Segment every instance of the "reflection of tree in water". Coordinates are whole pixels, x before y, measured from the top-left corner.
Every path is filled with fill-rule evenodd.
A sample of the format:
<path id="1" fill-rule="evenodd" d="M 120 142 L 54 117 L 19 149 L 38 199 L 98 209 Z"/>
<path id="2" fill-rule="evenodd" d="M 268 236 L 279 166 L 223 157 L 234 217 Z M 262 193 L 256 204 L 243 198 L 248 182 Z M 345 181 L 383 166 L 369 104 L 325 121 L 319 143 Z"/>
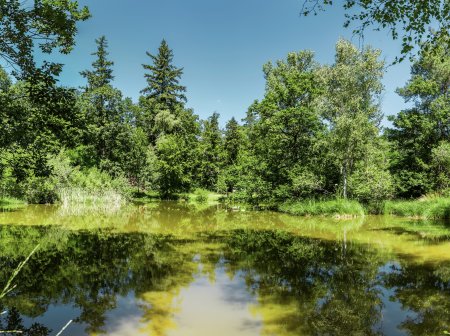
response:
<path id="1" fill-rule="evenodd" d="M 0 331 L 5 331 L 1 334 L 7 336 L 14 335 L 18 335 L 18 333 L 13 331 L 20 331 L 20 335 L 31 336 L 45 336 L 49 335 L 52 330 L 39 323 L 33 323 L 28 329 L 24 326 L 22 317 L 21 316 L 17 309 L 13 308 L 11 310 L 1 315 L 0 316 Z M 3 311 L 1 306 L 0 310 Z M 12 332 L 5 332 L 10 331 Z"/>
<path id="2" fill-rule="evenodd" d="M 269 231 L 242 231 L 235 231 L 228 239 L 229 250 L 226 254 L 227 259 L 232 260 L 230 269 L 245 271 L 247 283 L 259 297 L 260 312 L 265 320 L 265 330 L 268 334 L 287 335 L 299 334 L 322 335 L 377 335 L 374 326 L 380 321 L 382 304 L 379 298 L 376 278 L 378 267 L 382 264 L 375 253 L 369 251 L 360 246 L 348 245 L 292 236 L 288 233 Z"/>
<path id="3" fill-rule="evenodd" d="M 264 319 L 263 333 L 281 335 L 377 335 L 383 333 L 377 329 L 382 324 L 380 288 L 385 287 L 394 291 L 393 299 L 401 302 L 405 308 L 418 313 L 418 318 L 406 320 L 399 326 L 413 335 L 438 334 L 448 329 L 450 305 L 450 265 L 428 265 L 400 262 L 401 268 L 380 274 L 380 267 L 386 264 L 385 256 L 367 246 L 299 237 L 282 231 L 256 231 L 250 230 L 212 231 L 178 237 L 158 234 L 116 233 L 109 230 L 74 232 L 53 228 L 0 226 L 0 283 L 4 283 L 16 266 L 37 243 L 41 242 L 41 248 L 26 265 L 15 281 L 18 286 L 1 302 L 9 314 L 0 316 L 0 330 L 20 329 L 32 336 L 47 335 L 50 331 L 42 325 L 25 326 L 22 320 L 23 316 L 34 318 L 43 315 L 52 304 L 74 306 L 75 321 L 87 325 L 86 332 L 94 334 L 105 333 L 106 313 L 117 307 L 117 298 L 131 293 L 142 300 L 142 321 L 153 334 L 164 334 L 173 323 L 174 310 L 171 304 L 182 288 L 190 286 L 199 267 L 193 260 L 193 255 L 200 254 L 204 274 L 214 281 L 215 268 L 221 259 L 229 275 L 244 274 L 248 289 L 259 301 L 251 310 Z"/>
<path id="4" fill-rule="evenodd" d="M 418 316 L 412 316 L 401 323 L 400 327 L 408 332 L 409 335 L 443 335 L 443 331 L 450 331 L 450 264 L 427 265 L 402 262 L 400 265 L 392 266 L 390 272 L 383 277 L 383 285 L 394 290 L 393 300 L 398 300 L 405 309 L 409 309 L 415 312 Z"/>
<path id="5" fill-rule="evenodd" d="M 87 333 L 98 333 L 104 331 L 106 312 L 116 307 L 116 299 L 118 295 L 127 295 L 131 290 L 137 296 L 156 288 L 163 290 L 165 286 L 171 286 L 165 280 L 182 271 L 185 258 L 182 254 L 176 253 L 172 245 L 173 237 L 158 235 L 130 234 L 116 234 L 100 231 L 93 233 L 69 233 L 65 239 L 47 245 L 45 249 L 41 249 L 26 265 L 16 279 L 17 288 L 1 302 L 9 309 L 14 308 L 21 314 L 31 317 L 38 317 L 46 312 L 50 304 L 72 304 L 82 310 L 76 321 L 88 324 Z M 13 258 L 8 257 L 8 251 L 3 251 L 0 260 L 0 284 L 6 280 L 22 257 Z M 45 237 L 46 228 L 24 228 L 16 244 L 32 244 L 38 236 Z M 7 244 L 11 250 L 15 249 L 12 244 Z M 31 238 L 27 239 L 27 230 Z M 9 228 L 2 227 L 2 231 Z"/>

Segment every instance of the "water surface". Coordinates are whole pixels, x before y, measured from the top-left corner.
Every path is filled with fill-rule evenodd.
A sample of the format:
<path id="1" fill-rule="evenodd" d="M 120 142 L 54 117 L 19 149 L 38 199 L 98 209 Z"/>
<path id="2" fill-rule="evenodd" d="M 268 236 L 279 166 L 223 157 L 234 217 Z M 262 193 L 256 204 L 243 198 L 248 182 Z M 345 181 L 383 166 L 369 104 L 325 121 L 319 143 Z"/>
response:
<path id="1" fill-rule="evenodd" d="M 270 212 L 231 212 L 217 207 L 197 208 L 186 205 L 166 202 L 146 206 L 130 207 L 114 212 L 59 208 L 55 206 L 32 206 L 0 213 L 0 288 L 5 283 L 18 264 L 39 244 L 38 249 L 15 280 L 16 287 L 0 304 L 0 330 L 23 330 L 25 335 L 55 335 L 68 321 L 73 320 L 63 335 L 281 335 L 441 335 L 450 330 L 450 230 L 445 223 L 422 222 L 390 217 L 368 217 L 349 220 L 318 218 L 302 218 Z"/>

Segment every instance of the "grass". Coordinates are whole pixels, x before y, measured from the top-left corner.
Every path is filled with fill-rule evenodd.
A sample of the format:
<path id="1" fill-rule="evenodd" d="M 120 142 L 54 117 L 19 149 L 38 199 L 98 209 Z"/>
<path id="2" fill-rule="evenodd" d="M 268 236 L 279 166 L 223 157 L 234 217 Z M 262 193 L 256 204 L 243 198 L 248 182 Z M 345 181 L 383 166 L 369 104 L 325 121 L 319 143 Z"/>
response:
<path id="1" fill-rule="evenodd" d="M 363 206 L 357 201 L 341 199 L 336 199 L 332 200 L 308 200 L 295 202 L 285 203 L 278 207 L 278 211 L 300 216 L 325 216 L 346 217 L 363 216 L 365 213 Z"/>
<path id="2" fill-rule="evenodd" d="M 25 260 L 20 263 L 19 264 L 16 268 L 13 273 L 8 280 L 5 286 L 0 294 L 0 300 L 10 292 L 16 287 L 16 285 L 12 285 L 13 281 L 18 274 L 19 274 L 21 270 L 25 265 L 31 257 L 37 250 L 40 246 L 38 244 L 30 253 Z"/>
<path id="3" fill-rule="evenodd" d="M 16 199 L 18 198 L 6 197 L 1 197 L 0 200 L 0 206 L 17 205 L 21 205 L 26 204 L 26 202 L 22 200 Z"/>
<path id="4" fill-rule="evenodd" d="M 385 214 L 409 217 L 414 217 L 430 219 L 450 219 L 450 198 L 446 197 L 425 197 L 415 200 L 393 201 L 385 201 L 383 212 Z"/>
<path id="5" fill-rule="evenodd" d="M 101 191 L 90 191 L 83 188 L 63 188 L 58 191 L 58 197 L 60 202 L 62 206 L 81 205 L 79 204 L 90 206 L 102 206 L 119 207 L 128 201 L 125 196 L 113 189 L 106 189 Z"/>

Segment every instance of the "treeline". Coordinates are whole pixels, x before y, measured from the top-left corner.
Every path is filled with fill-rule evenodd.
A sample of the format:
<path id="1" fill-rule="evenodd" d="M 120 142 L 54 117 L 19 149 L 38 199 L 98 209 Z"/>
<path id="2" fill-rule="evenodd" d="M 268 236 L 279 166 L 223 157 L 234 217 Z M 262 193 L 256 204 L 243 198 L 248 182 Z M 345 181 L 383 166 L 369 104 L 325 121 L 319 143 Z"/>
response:
<path id="1" fill-rule="evenodd" d="M 99 37 L 91 68 L 80 73 L 87 80 L 84 88 L 61 87 L 38 78 L 13 82 L 5 70 L 0 70 L 0 119 L 3 127 L 0 136 L 0 191 L 3 195 L 27 200 L 33 203 L 49 203 L 97 194 L 113 197 L 114 193 L 126 198 L 133 192 L 157 191 L 164 198 L 201 188 L 229 195 L 232 199 L 253 204 L 276 204 L 288 201 L 309 199 L 349 198 L 368 204 L 377 204 L 388 198 L 415 198 L 429 193 L 450 194 L 450 55 L 448 39 L 442 39 L 423 50 L 411 70 L 411 79 L 397 92 L 412 106 L 402 111 L 391 111 L 392 128 L 383 129 L 380 105 L 383 92 L 382 78 L 386 68 L 378 50 L 367 48 L 360 50 L 344 39 L 337 42 L 334 64 L 320 65 L 309 50 L 288 54 L 286 59 L 264 65 L 263 69 L 266 82 L 264 98 L 251 104 L 243 121 L 239 122 L 232 117 L 221 130 L 217 112 L 203 121 L 186 106 L 186 88 L 180 84 L 183 70 L 173 65 L 173 52 L 164 40 L 155 54 L 147 53 L 150 61 L 142 67 L 147 82 L 137 103 L 124 96 L 114 85 L 113 61 L 109 58 L 107 38 Z"/>

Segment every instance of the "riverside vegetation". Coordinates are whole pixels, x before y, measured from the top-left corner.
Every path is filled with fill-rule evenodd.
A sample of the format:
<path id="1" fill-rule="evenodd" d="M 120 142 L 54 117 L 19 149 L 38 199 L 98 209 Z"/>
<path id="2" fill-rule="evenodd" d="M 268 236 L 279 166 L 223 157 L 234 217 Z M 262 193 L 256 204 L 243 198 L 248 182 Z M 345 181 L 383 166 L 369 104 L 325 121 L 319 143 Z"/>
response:
<path id="1" fill-rule="evenodd" d="M 19 37 L 3 32 L 20 51 L 10 62 L 18 66 L 18 70 L 10 74 L 0 67 L 0 194 L 3 203 L 20 200 L 30 203 L 94 204 L 111 204 L 118 206 L 136 197 L 144 200 L 153 194 L 164 200 L 197 192 L 191 199 L 203 202 L 208 200 L 208 192 L 222 194 L 225 202 L 277 209 L 299 215 L 335 214 L 358 215 L 369 212 L 403 215 L 448 218 L 450 198 L 450 51 L 448 35 L 441 32 L 423 43 L 411 69 L 411 78 L 397 92 L 412 106 L 391 116 L 392 127 L 382 128 L 381 98 L 383 91 L 382 78 L 386 68 L 379 51 L 369 47 L 358 49 L 346 40 L 339 40 L 335 47 L 335 61 L 331 64 L 320 64 L 315 59 L 314 52 L 305 50 L 289 53 L 286 58 L 263 66 L 266 87 L 263 99 L 254 101 L 241 123 L 232 117 L 221 130 L 218 113 L 214 113 L 205 120 L 200 120 L 193 110 L 186 107 L 186 88 L 181 84 L 183 70 L 173 64 L 173 52 L 164 39 L 156 53 L 147 52 L 150 61 L 143 65 L 143 76 L 148 80 L 137 103 L 123 96 L 122 92 L 113 86 L 113 62 L 109 56 L 107 39 L 103 35 L 96 40 L 97 48 L 92 55 L 92 67 L 80 73 L 87 83 L 81 88 L 61 87 L 56 80 L 62 65 L 46 62 L 41 69 L 35 66 L 31 45 L 37 33 L 47 36 L 49 42 L 39 45 L 45 53 L 57 48 L 63 52 L 70 52 L 76 32 L 75 22 L 89 18 L 88 9 L 69 2 L 48 2 L 46 15 L 64 13 L 62 22 L 44 21 L 51 26 L 33 33 L 33 24 L 26 21 L 31 32 L 22 36 L 28 43 L 20 44 Z M 20 4 L 4 20 L 27 20 L 34 17 L 19 15 Z M 0 45 L 1 56 L 9 57 L 10 50 Z M 70 28 L 62 35 L 57 23 Z"/>

